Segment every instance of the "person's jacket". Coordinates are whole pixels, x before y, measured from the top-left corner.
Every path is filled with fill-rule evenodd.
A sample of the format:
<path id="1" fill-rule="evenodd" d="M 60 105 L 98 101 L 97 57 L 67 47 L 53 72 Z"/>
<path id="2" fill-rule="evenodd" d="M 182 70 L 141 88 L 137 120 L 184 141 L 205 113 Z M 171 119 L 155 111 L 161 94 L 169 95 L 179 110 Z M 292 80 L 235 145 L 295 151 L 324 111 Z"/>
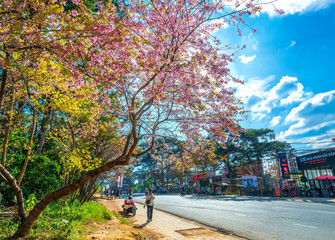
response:
<path id="1" fill-rule="evenodd" d="M 155 197 L 152 193 L 152 195 L 149 194 L 146 196 L 145 205 L 153 206 L 154 205 L 154 201 Z M 148 199 L 150 202 L 147 204 Z"/>

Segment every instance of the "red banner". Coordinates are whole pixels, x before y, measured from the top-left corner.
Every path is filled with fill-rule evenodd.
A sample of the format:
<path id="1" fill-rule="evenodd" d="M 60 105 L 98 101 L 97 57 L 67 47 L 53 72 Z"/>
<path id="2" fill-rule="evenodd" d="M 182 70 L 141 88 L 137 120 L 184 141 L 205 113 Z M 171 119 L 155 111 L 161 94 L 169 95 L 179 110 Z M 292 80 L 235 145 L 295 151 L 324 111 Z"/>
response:
<path id="1" fill-rule="evenodd" d="M 201 173 L 201 174 L 194 176 L 194 180 L 198 181 L 197 180 L 205 179 L 207 174 L 205 173 Z"/>
<path id="2" fill-rule="evenodd" d="M 274 183 L 275 189 L 275 193 L 278 198 L 280 196 L 279 189 L 279 184 L 278 183 Z"/>

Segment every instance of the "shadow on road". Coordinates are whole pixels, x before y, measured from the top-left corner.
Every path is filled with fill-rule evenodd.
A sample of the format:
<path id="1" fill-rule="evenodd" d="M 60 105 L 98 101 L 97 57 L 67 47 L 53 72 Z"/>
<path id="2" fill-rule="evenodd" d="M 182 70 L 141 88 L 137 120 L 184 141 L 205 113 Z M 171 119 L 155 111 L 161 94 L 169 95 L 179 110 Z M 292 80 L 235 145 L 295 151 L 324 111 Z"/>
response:
<path id="1" fill-rule="evenodd" d="M 128 214 L 121 210 L 122 211 L 118 211 L 118 215 L 119 213 L 122 217 L 127 218 L 131 218 L 135 216 L 132 214 Z"/>
<path id="2" fill-rule="evenodd" d="M 134 228 L 139 229 L 141 229 L 148 225 L 149 222 L 145 222 L 144 224 L 140 225 L 134 226 Z"/>

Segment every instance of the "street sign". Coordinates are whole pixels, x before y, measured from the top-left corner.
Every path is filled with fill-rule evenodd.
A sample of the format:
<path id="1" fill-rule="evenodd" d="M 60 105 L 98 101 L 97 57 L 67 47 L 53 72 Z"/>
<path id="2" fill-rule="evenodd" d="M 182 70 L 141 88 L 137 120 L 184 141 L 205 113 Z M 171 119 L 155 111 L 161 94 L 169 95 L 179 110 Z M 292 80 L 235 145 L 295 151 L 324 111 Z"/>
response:
<path id="1" fill-rule="evenodd" d="M 290 175 L 288 163 L 286 156 L 286 154 L 284 153 L 279 153 L 280 167 L 281 165 L 282 175 L 283 179 L 290 179 Z"/>

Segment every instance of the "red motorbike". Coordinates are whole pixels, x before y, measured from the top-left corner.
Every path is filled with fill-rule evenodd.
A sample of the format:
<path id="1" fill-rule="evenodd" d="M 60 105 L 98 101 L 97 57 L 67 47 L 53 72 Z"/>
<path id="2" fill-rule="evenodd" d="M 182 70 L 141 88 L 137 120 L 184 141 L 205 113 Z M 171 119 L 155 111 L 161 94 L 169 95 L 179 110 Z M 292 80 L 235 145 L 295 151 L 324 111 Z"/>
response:
<path id="1" fill-rule="evenodd" d="M 136 211 L 137 209 L 134 202 L 133 202 L 131 198 L 127 199 L 125 199 L 123 206 L 122 204 L 123 211 L 127 214 L 133 214 L 134 217 L 136 215 Z"/>

